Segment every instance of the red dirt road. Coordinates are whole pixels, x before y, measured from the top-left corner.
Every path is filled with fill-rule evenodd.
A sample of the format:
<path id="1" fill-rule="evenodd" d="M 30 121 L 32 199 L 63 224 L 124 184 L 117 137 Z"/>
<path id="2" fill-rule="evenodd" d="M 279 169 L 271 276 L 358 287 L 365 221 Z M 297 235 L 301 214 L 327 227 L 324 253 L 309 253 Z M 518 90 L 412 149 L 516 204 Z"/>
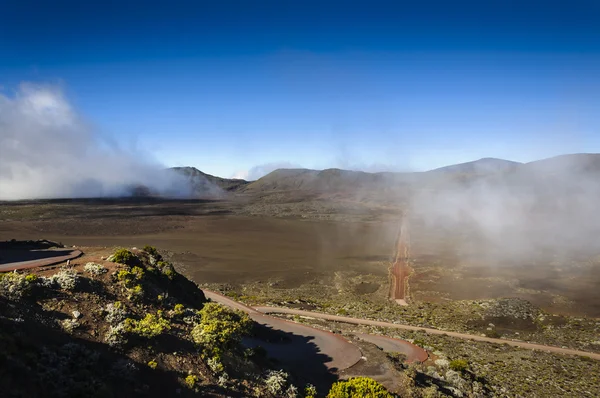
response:
<path id="1" fill-rule="evenodd" d="M 362 357 L 362 353 L 358 347 L 339 335 L 300 324 L 284 320 L 267 315 L 218 293 L 203 289 L 206 297 L 216 302 L 248 313 L 251 319 L 262 325 L 306 338 L 318 348 L 320 354 L 324 355 L 327 359 L 323 364 L 329 369 L 343 370 L 355 365 Z M 300 364 L 304 363 L 304 367 L 310 362 L 305 359 L 306 352 L 302 344 L 294 346 L 286 345 L 275 345 L 271 347 L 263 343 L 262 346 L 268 350 L 270 355 L 288 363 L 292 362 Z"/>
<path id="2" fill-rule="evenodd" d="M 391 294 L 391 298 L 395 300 L 402 305 L 407 305 L 406 300 L 406 279 L 409 273 L 408 260 L 410 252 L 409 249 L 409 245 L 408 228 L 404 223 L 400 229 L 396 250 L 396 254 L 394 262 L 391 268 L 392 281 Z"/>
<path id="3" fill-rule="evenodd" d="M 423 362 L 428 359 L 428 355 L 426 351 L 419 347 L 404 340 L 379 335 L 356 333 L 355 335 L 362 340 L 369 342 L 378 346 L 385 352 L 398 352 L 406 355 L 407 361 L 405 362 Z"/>
<path id="4" fill-rule="evenodd" d="M 516 347 L 533 350 L 592 358 L 600 361 L 600 353 L 588 352 L 565 348 L 511 340 L 500 339 L 468 334 L 414 326 L 365 319 L 346 317 L 293 309 L 276 307 L 267 307 L 263 306 L 253 308 L 256 310 L 265 313 L 275 313 L 290 314 L 353 324 L 357 324 L 375 326 L 424 332 L 429 334 L 442 335 L 463 339 L 498 344 L 505 344 Z"/>
<path id="5" fill-rule="evenodd" d="M 64 254 L 65 250 L 39 250 L 29 251 L 29 253 L 34 253 L 44 255 L 44 258 L 28 260 L 22 261 L 17 250 L 9 255 L 2 253 L 3 257 L 0 257 L 0 272 L 39 267 L 53 265 L 77 258 L 83 254 L 80 250 L 72 250 L 68 253 Z M 8 259 L 5 263 L 3 259 L 5 254 Z M 55 253 L 58 255 L 53 255 Z"/>

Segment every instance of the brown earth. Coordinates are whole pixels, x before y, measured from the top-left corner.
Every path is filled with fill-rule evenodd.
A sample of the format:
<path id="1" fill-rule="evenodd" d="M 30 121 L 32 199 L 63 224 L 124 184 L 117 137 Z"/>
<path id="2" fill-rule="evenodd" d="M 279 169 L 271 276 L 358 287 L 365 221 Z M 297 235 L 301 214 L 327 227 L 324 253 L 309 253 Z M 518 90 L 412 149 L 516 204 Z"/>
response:
<path id="1" fill-rule="evenodd" d="M 389 261 L 395 238 L 393 222 L 381 223 L 370 222 L 342 223 L 323 221 L 242 216 L 226 213 L 238 203 L 205 201 L 159 202 L 150 201 L 137 204 L 130 201 L 65 201 L 61 203 L 26 204 L 18 206 L 0 204 L 0 215 L 10 209 L 10 218 L 5 216 L 0 229 L 0 240 L 17 239 L 47 239 L 59 241 L 66 245 L 141 247 L 148 244 L 168 251 L 172 260 L 179 264 L 197 283 L 241 283 L 260 280 L 270 280 L 282 287 L 294 287 L 318 278 L 330 278 L 337 271 L 352 271 L 385 275 L 387 271 L 377 262 Z"/>
<path id="2" fill-rule="evenodd" d="M 239 284 L 258 281 L 269 281 L 279 287 L 293 288 L 318 280 L 333 278 L 336 272 L 353 272 L 387 278 L 387 270 L 380 263 L 392 261 L 401 211 L 390 208 L 370 207 L 361 202 L 360 212 L 352 207 L 339 208 L 340 203 L 297 199 L 273 198 L 274 194 L 265 198 L 244 198 L 226 201 L 192 200 L 125 199 L 30 201 L 0 203 L 0 240 L 17 239 L 52 239 L 67 245 L 92 246 L 142 246 L 149 244 L 168 250 L 171 258 L 197 283 L 222 283 Z M 600 258 L 584 255 L 558 258 L 549 257 L 498 264 L 492 254 L 460 256 L 466 242 L 476 246 L 477 240 L 463 236 L 462 231 L 425 228 L 411 221 L 411 258 L 410 297 L 416 301 L 435 301 L 505 297 L 521 297 L 551 312 L 600 317 Z M 325 211 L 336 212 L 336 221 L 348 217 L 353 222 L 301 219 L 308 214 L 323 215 Z M 290 218 L 273 217 L 269 211 L 274 207 L 287 209 L 285 214 L 295 214 Z M 258 204 L 267 216 L 248 216 L 247 209 Z M 370 291 L 374 286 L 359 286 L 357 292 Z"/>

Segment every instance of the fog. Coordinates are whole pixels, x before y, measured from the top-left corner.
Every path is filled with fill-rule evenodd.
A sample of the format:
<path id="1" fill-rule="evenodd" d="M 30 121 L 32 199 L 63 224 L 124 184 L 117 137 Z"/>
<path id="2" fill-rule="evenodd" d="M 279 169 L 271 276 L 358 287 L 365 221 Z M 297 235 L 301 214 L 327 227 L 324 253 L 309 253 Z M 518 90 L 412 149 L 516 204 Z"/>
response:
<path id="1" fill-rule="evenodd" d="M 500 262 L 538 258 L 542 255 L 560 260 L 564 256 L 571 256 L 575 253 L 593 253 L 599 250 L 600 214 L 597 209 L 600 197 L 600 155 L 579 154 L 563 156 L 526 164 L 516 165 L 509 170 L 489 171 L 484 175 L 432 174 L 426 177 L 430 180 L 415 187 L 408 207 L 413 229 L 419 228 L 430 236 L 434 235 L 443 236 L 463 258 L 477 257 Z"/>
<path id="2" fill-rule="evenodd" d="M 68 101 L 60 87 L 47 85 L 22 84 L 14 95 L 8 96 L 0 93 L 0 200 L 36 199 L 41 198 L 73 198 L 119 196 L 131 195 L 132 191 L 141 185 L 147 188 L 150 193 L 183 198 L 198 195 L 192 189 L 187 178 L 168 170 L 149 155 L 138 149 L 121 147 L 97 132 Z"/>

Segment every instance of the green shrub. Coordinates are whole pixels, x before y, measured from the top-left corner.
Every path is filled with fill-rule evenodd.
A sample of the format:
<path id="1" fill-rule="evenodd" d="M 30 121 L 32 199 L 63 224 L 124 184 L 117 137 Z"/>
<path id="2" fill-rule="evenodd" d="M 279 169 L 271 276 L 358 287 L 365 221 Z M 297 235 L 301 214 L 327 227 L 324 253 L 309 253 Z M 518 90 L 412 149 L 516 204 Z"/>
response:
<path id="1" fill-rule="evenodd" d="M 129 265 L 133 265 L 138 262 L 137 261 L 137 257 L 130 251 L 126 249 L 122 248 L 123 249 L 118 249 L 109 259 L 111 260 L 110 261 L 122 264 Z"/>
<path id="2" fill-rule="evenodd" d="M 468 367 L 468 362 L 465 360 L 461 359 L 457 359 L 450 362 L 449 367 L 452 370 L 459 372 L 464 372 Z"/>
<path id="3" fill-rule="evenodd" d="M 70 268 L 62 267 L 60 271 L 50 277 L 45 277 L 42 279 L 45 286 L 52 287 L 57 287 L 63 290 L 74 290 L 79 283 L 80 279 L 77 273 L 74 269 Z"/>
<path id="4" fill-rule="evenodd" d="M 117 302 L 107 304 L 102 310 L 102 312 L 105 317 L 105 321 L 112 325 L 116 325 L 125 319 L 127 315 L 126 307 L 119 301 L 115 301 Z"/>
<path id="5" fill-rule="evenodd" d="M 160 314 L 155 315 L 148 313 L 144 318 L 138 321 L 131 318 L 124 319 L 124 328 L 127 333 L 134 334 L 146 338 L 150 338 L 157 337 L 165 331 L 171 329 L 170 323 L 165 319 L 160 316 Z"/>
<path id="6" fill-rule="evenodd" d="M 25 276 L 16 272 L 0 273 L 0 295 L 5 297 L 11 300 L 18 300 L 25 296 L 29 293 L 31 287 L 32 281 L 28 280 L 29 275 Z"/>
<path id="7" fill-rule="evenodd" d="M 485 334 L 487 336 L 485 337 L 496 338 L 501 338 L 501 334 L 495 329 L 491 329 L 493 330 L 486 330 Z"/>
<path id="8" fill-rule="evenodd" d="M 265 380 L 265 384 L 270 392 L 278 397 L 282 393 L 287 383 L 289 376 L 290 375 L 282 370 L 272 370 L 267 373 Z"/>
<path id="9" fill-rule="evenodd" d="M 174 307 L 174 314 L 178 316 L 182 315 L 184 312 L 185 308 L 183 304 L 176 304 Z"/>
<path id="10" fill-rule="evenodd" d="M 175 276 L 176 272 L 172 264 L 168 262 L 162 261 L 158 261 L 157 266 L 163 274 L 167 276 L 169 279 L 173 279 L 174 275 Z"/>
<path id="11" fill-rule="evenodd" d="M 345 381 L 336 382 L 331 388 L 326 398 L 393 398 L 393 395 L 388 392 L 379 382 L 367 377 L 355 377 Z"/>
<path id="12" fill-rule="evenodd" d="M 194 341 L 214 353 L 218 353 L 224 348 L 232 346 L 239 343 L 243 335 L 247 334 L 251 328 L 252 322 L 248 315 L 240 311 L 233 310 L 216 303 L 206 303 L 200 312 L 201 320 L 192 330 L 191 335 Z"/>
<path id="13" fill-rule="evenodd" d="M 215 374 L 219 374 L 225 371 L 224 366 L 221 361 L 219 356 L 214 356 L 210 358 L 206 362 L 209 367 Z"/>
<path id="14" fill-rule="evenodd" d="M 199 378 L 197 376 L 193 375 L 188 375 L 185 380 L 185 383 L 188 388 L 193 389 L 195 389 L 194 388 L 198 382 Z"/>
<path id="15" fill-rule="evenodd" d="M 93 275 L 94 276 L 99 276 L 109 271 L 102 265 L 97 263 L 92 262 L 88 262 L 84 267 L 84 271 L 89 273 Z"/>
<path id="16" fill-rule="evenodd" d="M 161 257 L 161 256 L 156 248 L 152 246 L 148 245 L 145 245 L 142 250 L 152 256 L 157 259 L 160 259 Z"/>
<path id="17" fill-rule="evenodd" d="M 420 339 L 414 339 L 413 344 L 421 347 L 425 347 L 426 345 L 425 341 L 424 341 Z"/>
<path id="18" fill-rule="evenodd" d="M 132 266 L 131 272 L 136 280 L 140 280 L 143 279 L 144 274 L 144 270 L 140 267 L 138 266 L 134 266 L 133 268 Z"/>
<path id="19" fill-rule="evenodd" d="M 304 389 L 304 397 L 307 398 L 316 398 L 317 394 L 317 390 L 315 386 L 311 384 L 307 384 Z"/>
<path id="20" fill-rule="evenodd" d="M 116 278 L 118 282 L 122 283 L 125 287 L 129 288 L 133 287 L 135 282 L 143 279 L 144 275 L 144 271 L 141 267 L 135 266 L 129 270 L 123 269 L 125 270 L 119 270 L 116 275 Z"/>
<path id="21" fill-rule="evenodd" d="M 144 295 L 144 291 L 141 285 L 138 284 L 127 290 L 128 294 L 128 299 L 129 299 L 133 301 L 138 301 L 142 299 Z"/>

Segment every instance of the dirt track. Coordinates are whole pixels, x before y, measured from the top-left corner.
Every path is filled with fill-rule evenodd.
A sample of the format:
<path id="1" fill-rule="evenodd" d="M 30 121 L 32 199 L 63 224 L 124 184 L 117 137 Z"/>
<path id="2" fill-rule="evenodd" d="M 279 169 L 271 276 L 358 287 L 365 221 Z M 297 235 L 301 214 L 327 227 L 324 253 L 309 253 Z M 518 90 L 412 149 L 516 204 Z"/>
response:
<path id="1" fill-rule="evenodd" d="M 252 308 L 230 299 L 218 293 L 206 290 L 203 290 L 207 298 L 224 305 L 246 312 L 256 322 L 276 330 L 279 330 L 309 339 L 318 349 L 320 354 L 324 355 L 324 364 L 327 368 L 341 370 L 349 368 L 358 362 L 361 358 L 362 354 L 358 347 L 339 335 L 329 332 L 313 328 L 300 324 L 283 320 L 266 315 Z M 302 345 L 273 345 L 273 347 L 265 347 L 264 343 L 260 344 L 269 351 L 269 356 L 281 356 L 286 362 L 309 363 L 304 358 L 304 349 Z"/>
<path id="2" fill-rule="evenodd" d="M 0 258 L 0 271 L 8 271 L 46 266 L 57 264 L 76 258 L 82 255 L 81 250 L 70 250 L 35 250 L 31 251 L 17 250 L 7 251 L 2 254 L 2 258 Z M 39 256 L 41 258 L 26 259 L 26 254 L 29 255 L 33 254 L 33 257 Z"/>
<path id="3" fill-rule="evenodd" d="M 330 357 L 330 361 L 324 364 L 329 368 L 346 369 L 357 363 L 362 357 L 361 351 L 353 344 L 341 336 L 336 334 L 293 322 L 283 320 L 265 315 L 268 311 L 261 310 L 269 307 L 263 307 L 253 308 L 230 299 L 218 293 L 207 290 L 203 290 L 207 298 L 229 307 L 247 312 L 255 322 L 272 327 L 272 328 L 311 338 L 313 343 L 319 348 L 322 353 Z M 421 348 L 406 341 L 398 339 L 394 339 L 383 336 L 360 334 L 359 338 L 377 345 L 385 351 L 393 351 L 405 354 L 408 362 L 424 362 L 428 357 L 427 352 Z M 284 356 L 286 361 L 293 360 L 301 360 L 303 354 L 289 349 Z M 281 354 L 281 346 L 273 352 Z"/>
<path id="4" fill-rule="evenodd" d="M 392 281 L 391 292 L 391 298 L 395 300 L 398 304 L 407 305 L 406 298 L 406 291 L 405 282 L 408 275 L 409 244 L 408 233 L 408 229 L 406 225 L 402 224 L 399 234 L 396 249 L 396 253 L 394 262 L 391 268 Z"/>
<path id="5" fill-rule="evenodd" d="M 479 341 L 497 344 L 505 344 L 516 347 L 527 349 L 592 358 L 600 361 L 600 354 L 558 347 L 518 341 L 492 338 L 462 333 L 452 332 L 435 329 L 399 324 L 355 318 L 332 315 L 294 309 L 262 306 L 253 308 L 263 313 L 276 313 L 297 315 L 353 324 L 357 324 L 399 329 L 418 331 L 422 331 L 430 334 L 445 335 L 462 339 Z"/>

